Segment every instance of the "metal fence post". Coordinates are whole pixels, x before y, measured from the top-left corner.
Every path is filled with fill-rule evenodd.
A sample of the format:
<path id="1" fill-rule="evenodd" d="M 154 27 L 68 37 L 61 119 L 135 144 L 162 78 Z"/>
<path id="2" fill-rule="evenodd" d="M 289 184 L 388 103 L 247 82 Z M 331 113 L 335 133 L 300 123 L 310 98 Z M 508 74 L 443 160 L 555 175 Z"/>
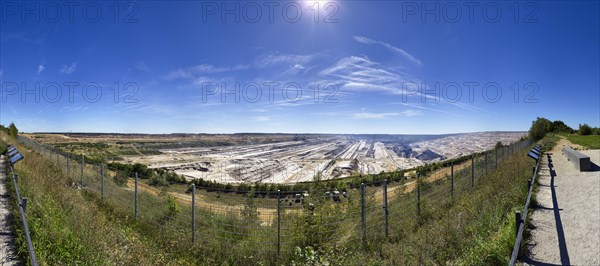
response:
<path id="1" fill-rule="evenodd" d="M 84 159 L 84 155 L 82 155 L 81 158 L 81 177 L 80 184 L 81 188 L 83 188 L 83 184 L 84 172 L 84 163 L 85 163 Z"/>
<path id="2" fill-rule="evenodd" d="M 485 155 L 485 165 L 484 170 L 485 168 L 485 173 L 487 176 L 488 170 L 488 152 L 486 152 Z"/>
<path id="3" fill-rule="evenodd" d="M 134 217 L 136 221 L 138 217 L 138 174 L 136 171 L 135 176 L 135 210 Z"/>
<path id="4" fill-rule="evenodd" d="M 365 184 L 361 182 L 361 190 L 360 188 L 361 196 L 361 232 L 363 248 L 366 248 L 366 221 L 365 202 Z"/>
<path id="5" fill-rule="evenodd" d="M 453 199 L 454 189 L 454 164 L 451 164 L 451 196 Z"/>
<path id="6" fill-rule="evenodd" d="M 473 189 L 474 186 L 474 157 L 476 156 L 472 155 L 471 162 L 471 183 Z"/>
<path id="7" fill-rule="evenodd" d="M 384 227 L 385 237 L 388 238 L 389 232 L 388 212 L 388 207 L 387 188 L 387 180 L 384 180 L 383 183 L 383 200 L 384 220 Z"/>
<path id="8" fill-rule="evenodd" d="M 495 163 L 494 168 L 497 168 L 498 156 L 498 149 L 495 149 Z"/>
<path id="9" fill-rule="evenodd" d="M 70 177 L 70 154 L 67 154 L 67 177 L 71 178 Z"/>
<path id="10" fill-rule="evenodd" d="M 195 243 L 195 226 L 196 228 L 195 221 L 195 192 L 196 188 L 194 182 L 192 185 L 192 194 L 191 192 L 192 198 L 192 243 Z"/>
<path id="11" fill-rule="evenodd" d="M 60 148 L 56 147 L 56 159 L 57 167 L 59 167 L 59 149 Z"/>
<path id="12" fill-rule="evenodd" d="M 280 254 L 281 242 L 280 243 L 281 237 L 281 233 L 280 235 L 281 229 L 280 211 L 281 199 L 280 190 L 278 190 L 277 193 L 277 254 L 278 258 L 280 258 Z"/>
<path id="13" fill-rule="evenodd" d="M 515 237 L 518 237 L 519 230 L 520 224 L 521 226 L 522 218 L 521 213 L 520 211 L 516 211 L 515 214 Z M 517 258 L 521 257 L 520 256 L 520 252 L 521 248 L 519 246 L 519 252 L 518 250 Z"/>
<path id="14" fill-rule="evenodd" d="M 417 215 L 420 215 L 420 188 L 421 186 L 417 179 L 418 184 L 417 182 Z"/>
<path id="15" fill-rule="evenodd" d="M 104 200 L 104 164 L 102 161 L 101 166 L 101 170 L 100 168 L 101 172 L 101 199 Z"/>

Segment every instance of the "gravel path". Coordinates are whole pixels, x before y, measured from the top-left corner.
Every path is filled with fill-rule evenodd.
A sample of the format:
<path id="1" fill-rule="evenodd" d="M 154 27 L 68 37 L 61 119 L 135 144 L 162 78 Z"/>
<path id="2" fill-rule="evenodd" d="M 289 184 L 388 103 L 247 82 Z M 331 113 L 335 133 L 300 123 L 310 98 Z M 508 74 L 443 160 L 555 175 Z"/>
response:
<path id="1" fill-rule="evenodd" d="M 4 168 L 4 156 L 1 156 L 0 161 L 0 265 L 18 265 L 18 261 L 15 255 L 14 248 L 14 238 L 10 226 L 12 219 L 9 209 L 9 205 L 8 200 L 9 200 L 8 193 L 5 186 L 6 178 L 6 172 Z"/>
<path id="2" fill-rule="evenodd" d="M 596 165 L 594 171 L 586 172 L 581 172 L 575 169 L 574 165 L 562 154 L 562 146 L 572 144 L 565 139 L 561 139 L 552 152 L 550 164 L 545 155 L 540 166 L 538 191 L 536 197 L 539 205 L 535 209 L 531 216 L 531 221 L 534 227 L 527 247 L 530 252 L 529 256 L 523 260 L 524 264 L 537 265 L 600 265 L 600 167 L 600 150 L 586 150 L 581 152 L 589 156 L 592 162 Z"/>

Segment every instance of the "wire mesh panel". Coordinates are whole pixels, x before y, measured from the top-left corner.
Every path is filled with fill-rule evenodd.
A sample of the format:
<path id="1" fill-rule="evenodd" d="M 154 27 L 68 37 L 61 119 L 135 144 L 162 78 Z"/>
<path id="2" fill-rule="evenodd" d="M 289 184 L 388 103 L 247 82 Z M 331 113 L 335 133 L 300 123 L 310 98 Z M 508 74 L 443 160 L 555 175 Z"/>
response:
<path id="1" fill-rule="evenodd" d="M 101 209 L 125 221 L 134 222 L 136 230 L 142 231 L 157 241 L 160 246 L 182 248 L 199 255 L 209 252 L 224 262 L 235 264 L 252 264 L 257 261 L 273 264 L 285 264 L 280 258 L 291 258 L 298 248 L 308 247 L 330 249 L 341 247 L 351 251 L 365 250 L 372 251 L 383 251 L 387 242 L 405 238 L 427 221 L 452 205 L 455 199 L 477 188 L 478 183 L 485 182 L 486 175 L 517 151 L 529 145 L 528 140 L 482 153 L 450 167 L 440 169 L 420 178 L 399 178 L 396 182 L 378 181 L 355 185 L 341 182 L 331 186 L 316 181 L 307 190 L 293 191 L 256 190 L 256 186 L 251 186 L 249 190 L 238 188 L 227 189 L 196 185 L 193 196 L 191 185 L 156 181 L 154 174 L 133 176 L 110 168 L 103 162 L 86 162 L 85 157 L 32 141 L 26 138 L 20 138 L 24 143 L 56 165 L 67 177 L 67 185 L 97 201 Z M 423 248 L 409 244 L 404 248 L 411 249 Z M 446 219 L 457 219 L 449 214 Z"/>

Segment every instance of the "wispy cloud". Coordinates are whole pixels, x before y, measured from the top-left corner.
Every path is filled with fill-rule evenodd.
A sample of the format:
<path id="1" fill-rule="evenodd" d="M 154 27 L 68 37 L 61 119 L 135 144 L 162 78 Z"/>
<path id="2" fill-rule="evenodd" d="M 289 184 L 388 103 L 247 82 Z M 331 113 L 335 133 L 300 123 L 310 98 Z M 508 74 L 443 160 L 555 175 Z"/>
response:
<path id="1" fill-rule="evenodd" d="M 363 91 L 382 91 L 395 94 L 401 94 L 402 85 L 407 83 L 416 84 L 420 84 L 420 80 L 408 74 L 389 67 L 384 66 L 372 61 L 365 57 L 353 56 L 343 58 L 330 67 L 323 70 L 318 74 L 337 80 L 337 82 L 343 89 Z"/>
<path id="2" fill-rule="evenodd" d="M 38 65 L 37 71 L 36 75 L 38 75 L 45 70 L 45 66 L 40 64 L 41 65 Z"/>
<path id="3" fill-rule="evenodd" d="M 88 107 L 80 106 L 70 107 L 72 106 L 68 106 L 61 108 L 59 112 L 76 112 L 83 111 L 89 109 Z"/>
<path id="4" fill-rule="evenodd" d="M 134 64 L 136 65 L 134 65 L 137 70 L 144 72 L 151 72 L 151 70 L 149 66 L 143 61 L 139 61 Z"/>
<path id="5" fill-rule="evenodd" d="M 415 64 L 419 66 L 422 66 L 423 64 L 421 60 L 415 57 L 407 52 L 403 49 L 392 45 L 388 43 L 381 41 L 374 40 L 366 37 L 360 36 L 354 36 L 354 39 L 358 42 L 365 44 L 377 44 L 381 45 L 394 52 L 406 58 Z"/>
<path id="6" fill-rule="evenodd" d="M 466 116 L 459 115 L 454 113 L 439 109 L 434 108 L 426 107 L 422 105 L 410 103 L 406 103 L 400 102 L 401 103 L 394 103 L 406 106 L 413 108 L 416 108 L 421 110 L 425 110 L 437 112 L 441 113 L 448 114 L 460 117 L 464 117 Z"/>
<path id="7" fill-rule="evenodd" d="M 208 64 L 201 64 L 193 67 L 181 68 L 170 72 L 164 77 L 168 80 L 183 79 L 194 79 L 199 77 L 203 75 L 210 74 L 228 72 L 241 70 L 248 69 L 250 65 L 239 64 L 235 66 L 229 67 L 220 67 Z"/>
<path id="8" fill-rule="evenodd" d="M 254 121 L 259 122 L 266 122 L 271 120 L 270 117 L 266 116 L 257 116 L 253 118 Z"/>
<path id="9" fill-rule="evenodd" d="M 352 116 L 353 119 L 383 119 L 397 116 L 410 117 L 423 115 L 423 112 L 419 110 L 413 110 L 409 109 L 401 112 L 388 112 L 380 113 L 364 112 L 354 113 Z"/>
<path id="10" fill-rule="evenodd" d="M 261 68 L 283 64 L 294 66 L 304 67 L 314 59 L 315 59 L 315 55 L 309 54 L 305 55 L 295 54 L 283 54 L 273 53 L 267 54 L 262 56 L 258 58 L 256 65 Z"/>
<path id="11" fill-rule="evenodd" d="M 69 66 L 65 65 L 64 64 L 60 70 L 60 73 L 63 74 L 71 74 L 76 71 L 77 64 L 78 63 L 74 62 Z"/>

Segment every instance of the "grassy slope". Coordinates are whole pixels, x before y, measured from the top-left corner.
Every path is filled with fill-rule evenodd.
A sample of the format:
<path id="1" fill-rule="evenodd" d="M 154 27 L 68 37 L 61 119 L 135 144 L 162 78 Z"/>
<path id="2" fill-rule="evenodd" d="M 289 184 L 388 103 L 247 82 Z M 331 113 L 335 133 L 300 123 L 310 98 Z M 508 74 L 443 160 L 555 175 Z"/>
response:
<path id="1" fill-rule="evenodd" d="M 600 135 L 587 135 L 585 136 L 573 134 L 565 134 L 567 135 L 562 135 L 565 136 L 570 142 L 592 149 L 600 149 Z"/>
<path id="2" fill-rule="evenodd" d="M 478 183 L 476 189 L 462 194 L 452 202 L 445 205 L 433 205 L 427 213 L 427 220 L 417 228 L 413 227 L 416 232 L 393 246 L 410 245 L 416 245 L 421 248 L 414 250 L 414 259 L 426 264 L 445 264 L 450 263 L 472 265 L 506 265 L 514 240 L 513 212 L 522 206 L 525 200 L 527 179 L 531 177 L 530 167 L 534 164 L 522 153 L 517 156 L 508 159 L 500 165 L 499 169 L 482 178 Z M 402 263 L 414 263 L 415 260 L 406 261 L 401 254 L 392 254 L 390 258 L 396 257 Z"/>
<path id="3" fill-rule="evenodd" d="M 90 204 L 83 192 L 67 185 L 69 181 L 54 165 L 40 155 L 27 149 L 21 145 L 16 145 L 26 159 L 18 163 L 15 168 L 19 178 L 19 189 L 22 197 L 28 197 L 27 219 L 34 247 L 39 265 L 77 264 L 86 265 L 101 265 L 121 263 L 130 264 L 152 264 L 161 262 L 166 263 L 167 254 L 156 247 L 128 225 L 105 215 L 96 205 Z M 18 250 L 24 261 L 28 261 L 26 243 L 23 235 L 19 219 L 15 219 L 14 224 L 17 231 L 17 238 Z M 12 144 L 16 143 L 3 134 L 2 139 Z M 16 216 L 18 218 L 18 210 L 13 205 Z M 14 191 L 14 187 L 10 186 L 10 191 Z"/>
<path id="4" fill-rule="evenodd" d="M 318 253 L 322 258 L 333 263 L 356 264 L 445 264 L 450 263 L 476 265 L 505 264 L 514 240 L 512 213 L 524 203 L 526 183 L 532 165 L 523 152 L 518 156 L 509 159 L 501 164 L 500 170 L 492 172 L 478 181 L 475 190 L 457 193 L 453 201 L 433 195 L 447 195 L 448 181 L 444 180 L 429 186 L 428 192 L 423 195 L 422 215 L 417 218 L 413 209 L 404 206 L 415 206 L 407 197 L 414 198 L 414 191 L 405 196 L 390 200 L 391 206 L 397 206 L 390 225 L 391 239 L 371 245 L 366 251 L 322 245 Z M 235 259 L 240 256 L 231 250 L 217 250 L 219 242 L 191 248 L 187 239 L 177 242 L 176 228 L 162 229 L 140 223 L 133 222 L 118 209 L 98 202 L 97 195 L 89 194 L 68 184 L 73 183 L 51 163 L 37 154 L 19 146 L 27 159 L 18 164 L 17 171 L 20 175 L 20 188 L 23 195 L 29 197 L 28 218 L 37 255 L 42 265 L 67 264 L 164 264 L 175 263 L 188 264 L 217 262 L 238 264 L 249 261 Z M 317 215 L 325 225 L 316 224 L 311 227 L 318 232 L 327 230 L 326 218 L 334 221 L 340 218 L 328 205 L 318 206 Z M 306 261 L 304 257 L 297 254 L 288 254 L 284 261 Z M 272 253 L 267 253 L 261 258 L 258 253 L 256 258 L 268 264 L 273 264 Z M 246 252 L 253 239 L 240 242 L 238 252 Z M 19 250 L 26 251 L 22 235 L 18 234 Z M 345 231 L 338 231 L 338 235 L 344 235 Z M 380 206 L 373 206 L 380 213 Z"/>

